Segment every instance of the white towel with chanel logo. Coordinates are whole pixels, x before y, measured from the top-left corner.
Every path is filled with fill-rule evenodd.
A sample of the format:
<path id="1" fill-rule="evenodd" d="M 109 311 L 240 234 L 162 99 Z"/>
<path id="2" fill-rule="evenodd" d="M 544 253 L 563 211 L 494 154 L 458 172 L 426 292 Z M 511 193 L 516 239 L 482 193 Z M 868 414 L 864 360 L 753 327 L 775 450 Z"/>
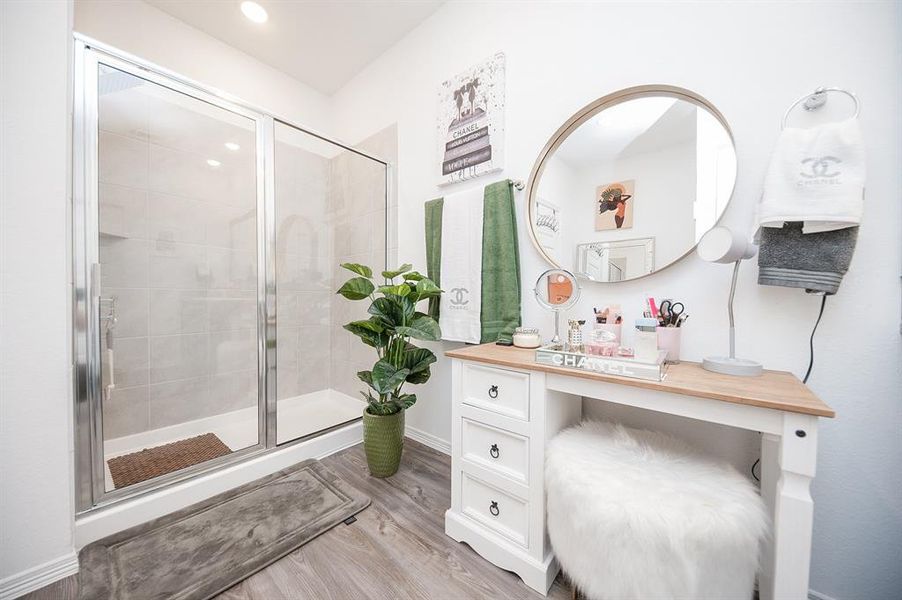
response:
<path id="1" fill-rule="evenodd" d="M 471 188 L 444 198 L 442 217 L 441 284 L 444 292 L 441 296 L 439 323 L 444 340 L 479 344 L 481 340 L 481 307 L 484 188 L 480 184 Z"/>
<path id="2" fill-rule="evenodd" d="M 756 217 L 756 230 L 761 227 L 783 227 L 785 222 L 804 222 L 803 233 L 813 233 L 831 231 L 859 225 L 862 213 L 865 182 L 865 160 L 863 142 L 858 120 L 852 118 L 841 122 L 830 123 L 807 129 L 786 128 L 781 132 L 768 169 Z"/>

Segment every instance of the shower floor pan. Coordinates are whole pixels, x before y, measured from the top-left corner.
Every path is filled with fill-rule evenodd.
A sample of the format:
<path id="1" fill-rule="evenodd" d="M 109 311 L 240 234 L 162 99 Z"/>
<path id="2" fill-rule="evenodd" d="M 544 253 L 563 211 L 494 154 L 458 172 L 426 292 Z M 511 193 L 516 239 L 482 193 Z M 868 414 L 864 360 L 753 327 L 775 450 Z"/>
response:
<path id="1" fill-rule="evenodd" d="M 105 441 L 104 445 L 105 457 L 104 461 L 106 489 L 111 491 L 114 487 L 107 461 L 112 458 L 208 433 L 213 433 L 233 451 L 257 444 L 257 428 L 258 408 L 254 406 L 239 410 Z M 277 443 L 280 444 L 340 425 L 361 417 L 365 406 L 364 402 L 332 389 L 325 389 L 294 397 L 277 400 Z"/>

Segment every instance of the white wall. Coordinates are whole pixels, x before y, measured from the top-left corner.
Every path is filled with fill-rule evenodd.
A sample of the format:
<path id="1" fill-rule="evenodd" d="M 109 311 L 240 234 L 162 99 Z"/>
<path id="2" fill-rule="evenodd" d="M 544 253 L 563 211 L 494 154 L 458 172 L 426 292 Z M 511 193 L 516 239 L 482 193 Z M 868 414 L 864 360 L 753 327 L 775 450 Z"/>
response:
<path id="1" fill-rule="evenodd" d="M 2 108 L 2 134 L 0 138 L 0 378 L 0 598 L 21 589 L 32 574 L 26 570 L 42 564 L 65 575 L 75 565 L 72 550 L 73 521 L 71 363 L 69 330 L 68 241 L 69 106 L 69 57 L 72 2 L 0 2 L 0 104 Z"/>
<path id="2" fill-rule="evenodd" d="M 268 110 L 294 124 L 326 132 L 331 129 L 329 98 L 285 74 L 143 2 L 132 0 L 78 0 L 75 4 L 75 30 L 90 37 L 208 86 L 221 90 L 229 95 Z"/>
<path id="3" fill-rule="evenodd" d="M 693 206 L 696 196 L 696 143 L 669 145 L 654 151 L 626 155 L 606 164 L 596 164 L 576 170 L 578 193 L 562 208 L 563 238 L 571 249 L 570 255 L 575 256 L 575 245 L 597 241 L 612 241 L 649 238 L 654 238 L 655 269 L 659 269 L 671 263 L 686 252 L 694 243 L 695 225 Z M 600 185 L 632 179 L 635 183 L 634 196 L 631 200 L 633 214 L 632 227 L 600 232 L 596 231 L 595 217 L 597 190 Z M 576 267 L 573 257 L 563 263 L 564 268 L 571 270 Z M 640 272 L 644 273 L 644 258 L 638 263 Z"/>
<path id="4" fill-rule="evenodd" d="M 902 553 L 902 468 L 902 399 L 902 347 L 899 332 L 900 231 L 902 184 L 900 141 L 900 4 L 887 2 L 745 3 L 448 3 L 336 94 L 335 127 L 339 135 L 352 141 L 397 121 L 399 132 L 399 204 L 400 258 L 424 269 L 423 201 L 492 180 L 492 176 L 446 189 L 436 188 L 434 141 L 437 87 L 443 79 L 501 50 L 507 54 L 507 176 L 525 179 L 541 147 L 564 120 L 591 100 L 626 86 L 658 82 L 682 86 L 700 93 L 721 110 L 734 131 L 739 166 L 737 188 L 724 223 L 747 229 L 783 111 L 796 97 L 821 85 L 839 85 L 856 91 L 864 101 L 861 118 L 868 150 L 868 199 L 856 254 L 840 293 L 830 299 L 817 339 L 817 360 L 809 386 L 838 411 L 837 420 L 823 420 L 818 475 L 812 491 L 816 501 L 812 589 L 839 599 L 897 597 L 902 581 L 897 559 Z M 627 311 L 627 322 L 639 312 L 641 291 L 681 298 L 693 317 L 683 334 L 683 356 L 694 360 L 725 349 L 730 268 L 703 263 L 694 255 L 648 280 L 586 289 L 576 314 L 589 315 L 593 304 L 620 302 Z M 807 361 L 807 342 L 820 300 L 797 290 L 756 286 L 756 265 L 743 266 L 736 303 L 740 354 L 803 375 Z M 449 367 L 443 359 L 410 415 L 408 425 L 447 440 L 450 432 Z M 550 332 L 551 317 L 536 305 L 529 291 L 544 266 L 523 227 L 525 198 L 519 204 L 524 321 Z M 751 464 L 756 439 L 721 428 L 682 423 L 673 427 L 711 448 L 727 448 L 735 462 Z M 613 22 L 619 32 L 614 43 L 604 40 Z"/>

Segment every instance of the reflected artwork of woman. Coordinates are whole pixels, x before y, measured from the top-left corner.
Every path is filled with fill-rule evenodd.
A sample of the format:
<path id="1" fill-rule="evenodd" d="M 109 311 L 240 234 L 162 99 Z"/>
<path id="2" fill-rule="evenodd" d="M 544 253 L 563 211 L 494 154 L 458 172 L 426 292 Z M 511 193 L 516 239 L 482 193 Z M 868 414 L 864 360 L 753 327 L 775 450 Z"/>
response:
<path id="1" fill-rule="evenodd" d="M 628 228 L 632 227 L 633 204 L 629 202 L 633 195 L 634 181 L 628 181 L 612 183 L 598 187 L 596 193 L 596 231 Z"/>

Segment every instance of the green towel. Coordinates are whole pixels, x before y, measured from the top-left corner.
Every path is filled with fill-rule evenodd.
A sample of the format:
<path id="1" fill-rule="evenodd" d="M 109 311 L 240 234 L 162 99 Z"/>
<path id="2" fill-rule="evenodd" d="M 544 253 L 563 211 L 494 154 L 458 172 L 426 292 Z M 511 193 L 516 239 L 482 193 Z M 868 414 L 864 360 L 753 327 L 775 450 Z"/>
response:
<path id="1" fill-rule="evenodd" d="M 481 328 L 481 343 L 494 342 L 501 338 L 510 339 L 515 328 L 521 324 L 521 301 L 519 256 L 515 209 L 511 184 L 508 179 L 486 186 L 484 193 L 482 259 Z M 443 197 L 425 202 L 426 257 L 428 277 L 441 287 L 441 256 Z M 439 318 L 440 300 L 430 299 L 428 313 L 435 319 Z"/>
<path id="2" fill-rule="evenodd" d="M 481 329 L 481 343 L 493 342 L 499 339 L 511 339 L 514 331 L 521 323 L 521 309 L 520 270 L 516 218 L 511 181 L 505 180 L 488 185 L 484 192 L 482 260 Z"/>
<path id="3" fill-rule="evenodd" d="M 427 275 L 437 286 L 441 287 L 441 254 L 443 197 L 425 202 L 425 211 L 426 249 Z M 439 296 L 428 299 L 428 314 L 435 319 L 439 320 L 440 300 Z"/>

